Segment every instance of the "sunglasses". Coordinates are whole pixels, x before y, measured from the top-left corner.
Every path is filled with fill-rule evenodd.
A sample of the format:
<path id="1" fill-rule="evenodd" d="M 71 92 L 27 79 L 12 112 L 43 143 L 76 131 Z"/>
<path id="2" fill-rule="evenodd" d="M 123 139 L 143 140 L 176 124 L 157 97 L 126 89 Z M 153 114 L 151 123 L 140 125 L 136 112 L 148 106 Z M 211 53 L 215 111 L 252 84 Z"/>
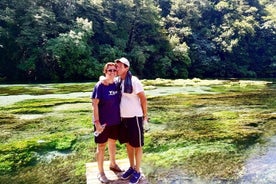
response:
<path id="1" fill-rule="evenodd" d="M 110 69 L 106 71 L 110 72 L 117 72 L 117 70 L 115 69 Z"/>

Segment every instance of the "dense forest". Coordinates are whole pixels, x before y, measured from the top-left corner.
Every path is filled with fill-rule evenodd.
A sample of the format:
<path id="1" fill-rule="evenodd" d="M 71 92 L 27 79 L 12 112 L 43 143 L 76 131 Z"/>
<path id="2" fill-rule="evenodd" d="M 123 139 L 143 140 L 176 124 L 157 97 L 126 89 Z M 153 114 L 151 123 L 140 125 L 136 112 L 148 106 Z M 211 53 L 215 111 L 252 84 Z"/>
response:
<path id="1" fill-rule="evenodd" d="M 0 83 L 27 82 L 63 82 L 96 80 L 102 73 L 102 65 L 119 57 L 125 56 L 130 60 L 132 72 L 140 78 L 152 79 L 157 78 L 237 78 L 276 78 L 276 2 L 272 0 L 46 0 L 0 0 Z"/>

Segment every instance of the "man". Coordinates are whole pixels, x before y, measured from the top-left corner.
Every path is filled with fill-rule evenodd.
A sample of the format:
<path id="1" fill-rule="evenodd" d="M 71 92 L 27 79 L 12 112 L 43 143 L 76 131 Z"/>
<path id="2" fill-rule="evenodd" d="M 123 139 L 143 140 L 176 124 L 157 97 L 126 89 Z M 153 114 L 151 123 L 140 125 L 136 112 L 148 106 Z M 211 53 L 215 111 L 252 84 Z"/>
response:
<path id="1" fill-rule="evenodd" d="M 122 174 L 121 178 L 126 180 L 130 178 L 130 184 L 134 184 L 138 183 L 141 178 L 141 174 L 140 169 L 142 160 L 143 152 L 142 148 L 144 144 L 144 137 L 143 122 L 148 120 L 147 113 L 147 101 L 142 84 L 137 77 L 131 75 L 129 70 L 130 64 L 126 58 L 123 57 L 114 61 L 117 63 L 117 72 L 120 78 L 121 96 L 120 110 L 123 128 L 124 130 L 120 130 L 122 136 L 120 141 L 126 144 L 127 150 L 130 166 L 128 170 Z"/>

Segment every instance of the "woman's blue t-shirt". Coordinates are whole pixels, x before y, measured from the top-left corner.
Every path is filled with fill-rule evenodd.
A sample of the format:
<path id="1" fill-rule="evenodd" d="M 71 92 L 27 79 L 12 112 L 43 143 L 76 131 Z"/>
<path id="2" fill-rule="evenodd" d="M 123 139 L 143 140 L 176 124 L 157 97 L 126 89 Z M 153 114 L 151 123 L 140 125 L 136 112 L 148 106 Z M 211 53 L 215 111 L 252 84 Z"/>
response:
<path id="1" fill-rule="evenodd" d="M 120 124 L 120 97 L 117 86 L 115 82 L 111 84 L 107 85 L 102 84 L 100 80 L 95 86 L 93 91 L 92 94 L 92 98 L 99 99 L 99 105 L 98 103 L 99 113 L 99 119 L 102 125 L 103 124 L 107 123 L 107 126 L 116 125 Z"/>

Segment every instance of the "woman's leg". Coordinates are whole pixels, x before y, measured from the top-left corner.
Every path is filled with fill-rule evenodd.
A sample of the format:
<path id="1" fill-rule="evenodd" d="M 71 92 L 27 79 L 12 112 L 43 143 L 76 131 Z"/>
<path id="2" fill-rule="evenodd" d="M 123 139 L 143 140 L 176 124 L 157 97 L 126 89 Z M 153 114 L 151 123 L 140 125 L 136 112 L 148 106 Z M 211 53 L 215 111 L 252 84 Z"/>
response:
<path id="1" fill-rule="evenodd" d="M 104 166 L 103 168 L 104 160 L 104 155 L 105 151 L 106 143 L 100 143 L 102 144 L 97 144 L 97 148 L 96 157 L 98 165 L 99 173 L 102 174 L 104 173 Z"/>
<path id="2" fill-rule="evenodd" d="M 115 167 L 116 165 L 116 140 L 112 139 L 108 139 L 108 147 L 109 153 L 110 163 L 110 167 Z"/>

